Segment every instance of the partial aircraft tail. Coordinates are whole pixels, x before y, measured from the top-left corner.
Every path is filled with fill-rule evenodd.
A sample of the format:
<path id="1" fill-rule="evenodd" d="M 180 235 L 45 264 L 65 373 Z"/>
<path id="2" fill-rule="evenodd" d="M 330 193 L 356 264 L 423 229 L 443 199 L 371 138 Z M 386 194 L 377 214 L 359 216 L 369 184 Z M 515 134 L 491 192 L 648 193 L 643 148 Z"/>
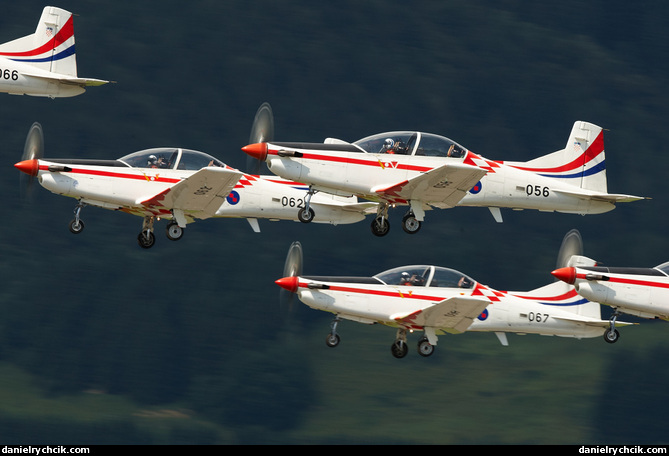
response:
<path id="1" fill-rule="evenodd" d="M 15 61 L 22 62 L 43 70 L 68 76 L 77 77 L 75 50 L 75 44 L 72 13 L 57 7 L 46 6 L 43 11 L 36 29 L 34 33 L 0 45 L 0 57 L 4 57 Z"/>
<path id="2" fill-rule="evenodd" d="M 561 180 L 578 187 L 588 190 L 607 193 L 607 183 L 605 165 L 605 155 L 603 133 L 602 127 L 583 121 L 575 121 L 565 148 L 549 154 L 524 163 L 506 163 L 518 168 L 538 173 L 545 176 Z"/>
<path id="3" fill-rule="evenodd" d="M 574 287 L 564 282 L 557 281 L 555 282 L 528 292 L 513 292 L 512 294 L 516 296 L 535 300 L 548 306 L 554 306 L 558 307 L 562 310 L 568 311 L 583 317 L 601 320 L 601 307 L 598 303 L 592 302 L 578 295 Z"/>

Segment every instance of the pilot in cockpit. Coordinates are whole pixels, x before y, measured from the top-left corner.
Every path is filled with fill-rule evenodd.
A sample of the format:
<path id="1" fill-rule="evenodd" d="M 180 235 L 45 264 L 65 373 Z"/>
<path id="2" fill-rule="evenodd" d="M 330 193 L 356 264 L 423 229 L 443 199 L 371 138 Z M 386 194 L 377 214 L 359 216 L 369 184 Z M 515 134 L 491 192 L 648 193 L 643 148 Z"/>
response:
<path id="1" fill-rule="evenodd" d="M 402 275 L 400 284 L 407 286 L 425 286 L 425 278 L 420 275 L 414 274 L 410 276 L 407 272 L 403 272 Z"/>
<path id="2" fill-rule="evenodd" d="M 399 140 L 395 141 L 391 138 L 387 138 L 384 142 L 380 153 L 397 154 L 407 154 L 408 148 L 405 143 Z"/>
<path id="3" fill-rule="evenodd" d="M 168 167 L 168 163 L 166 162 L 164 157 L 155 157 L 157 156 L 153 154 L 149 156 L 148 161 L 148 167 L 151 168 L 166 168 Z"/>

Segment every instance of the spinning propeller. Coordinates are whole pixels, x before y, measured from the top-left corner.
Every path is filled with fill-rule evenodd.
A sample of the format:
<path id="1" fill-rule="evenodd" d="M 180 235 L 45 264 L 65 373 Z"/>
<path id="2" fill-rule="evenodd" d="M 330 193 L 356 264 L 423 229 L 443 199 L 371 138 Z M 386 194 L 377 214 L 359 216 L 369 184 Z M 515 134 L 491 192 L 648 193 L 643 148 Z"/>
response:
<path id="1" fill-rule="evenodd" d="M 272 109 L 269 103 L 265 102 L 259 108 L 256 113 L 252 127 L 249 142 L 249 144 L 254 144 L 272 141 L 274 136 L 274 122 Z M 259 174 L 263 162 L 248 155 L 247 162 L 247 172 L 254 174 Z"/>
<path id="2" fill-rule="evenodd" d="M 30 127 L 25 143 L 21 161 L 14 166 L 22 171 L 20 175 L 20 188 L 22 197 L 28 197 L 31 195 L 34 179 L 37 175 L 38 171 L 38 160 L 44 157 L 44 139 L 41 125 L 37 121 Z"/>
<path id="3" fill-rule="evenodd" d="M 583 255 L 583 245 L 581 236 L 579 230 L 573 229 L 564 236 L 559 252 L 556 265 L 556 269 L 567 267 L 570 259 L 574 255 Z"/>
<path id="4" fill-rule="evenodd" d="M 302 274 L 303 253 L 301 243 L 295 240 L 290 247 L 284 265 L 283 275 L 281 279 L 276 280 L 276 284 L 282 288 L 280 295 L 280 304 L 283 309 L 293 310 L 293 304 L 298 284 L 298 276 Z"/>

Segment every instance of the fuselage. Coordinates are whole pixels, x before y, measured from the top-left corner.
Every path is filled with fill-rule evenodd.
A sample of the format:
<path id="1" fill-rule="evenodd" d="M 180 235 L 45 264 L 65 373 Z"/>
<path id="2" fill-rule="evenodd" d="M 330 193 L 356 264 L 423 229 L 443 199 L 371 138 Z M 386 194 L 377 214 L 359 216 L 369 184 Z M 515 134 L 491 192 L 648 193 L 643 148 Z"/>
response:
<path id="1" fill-rule="evenodd" d="M 601 336 L 609 322 L 599 320 L 598 305 L 586 302 L 574 292 L 573 288 L 556 286 L 553 290 L 559 290 L 558 294 L 547 291 L 546 297 L 526 293 L 501 292 L 485 286 L 454 270 L 435 267 L 413 266 L 391 270 L 371 278 L 319 277 L 302 276 L 298 278 L 296 292 L 301 301 L 312 308 L 336 314 L 340 317 L 368 324 L 378 323 L 393 327 L 404 327 L 410 330 L 425 330 L 420 326 L 413 326 L 407 316 L 428 308 L 446 299 L 454 297 L 469 297 L 488 299 L 489 305 L 466 331 L 527 333 L 582 338 Z M 580 320 L 573 309 L 587 305 L 596 308 L 596 315 Z M 401 272 L 406 272 L 405 277 L 424 277 L 422 284 L 402 282 Z M 449 328 L 435 328 L 450 333 Z M 586 324 L 586 320 L 597 325 Z"/>
<path id="2" fill-rule="evenodd" d="M 459 157 L 440 155 L 415 155 L 366 152 L 353 145 L 329 144 L 268 143 L 266 161 L 270 170 L 281 177 L 306 183 L 319 190 L 342 195 L 353 195 L 373 201 L 384 201 L 401 205 L 410 203 L 406 198 L 396 198 L 381 191 L 386 188 L 404 182 L 448 164 L 474 167 L 487 171 L 486 175 L 466 193 L 456 206 L 491 207 L 537 210 L 579 214 L 595 214 L 607 212 L 616 207 L 610 202 L 588 197 L 596 193 L 584 191 L 576 185 L 579 179 L 574 179 L 574 185 L 567 179 L 556 179 L 517 164 L 506 164 L 502 162 L 488 160 L 463 148 Z M 425 205 L 424 209 L 453 207 L 428 198 L 420 200 Z"/>
<path id="3" fill-rule="evenodd" d="M 654 318 L 669 319 L 669 277 L 667 273 L 669 269 L 669 264 L 666 263 L 654 268 L 638 268 L 604 267 L 599 266 L 573 269 L 573 283 L 578 293 L 585 298 L 617 309 L 622 312 L 645 318 Z"/>
<path id="4" fill-rule="evenodd" d="M 170 218 L 172 214 L 167 208 L 149 205 L 147 201 L 191 176 L 205 166 L 226 167 L 223 163 L 206 154 L 200 152 L 174 148 L 160 148 L 137 152 L 117 160 L 79 160 L 65 159 L 39 160 L 35 172 L 40 184 L 53 193 L 74 198 L 84 203 L 104 208 L 123 211 L 141 216 L 153 216 Z M 264 177 L 244 174 L 228 194 L 220 196 L 220 205 L 214 217 L 261 218 L 283 220 L 297 220 L 296 209 L 304 205 L 307 189 L 304 185 L 272 176 Z M 344 206 L 357 203 L 357 198 L 343 198 L 325 194 L 315 196 L 311 202 L 318 207 L 320 216 L 317 222 L 338 224 L 353 223 L 364 219 L 364 213 L 344 210 Z M 164 161 L 155 165 L 149 165 L 150 156 Z"/>

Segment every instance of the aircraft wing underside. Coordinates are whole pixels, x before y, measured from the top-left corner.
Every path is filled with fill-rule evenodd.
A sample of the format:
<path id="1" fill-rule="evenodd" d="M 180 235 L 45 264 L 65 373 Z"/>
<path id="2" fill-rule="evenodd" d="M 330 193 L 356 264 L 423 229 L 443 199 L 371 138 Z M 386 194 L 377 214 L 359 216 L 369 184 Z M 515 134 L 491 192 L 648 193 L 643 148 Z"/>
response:
<path id="1" fill-rule="evenodd" d="M 481 314 L 490 303 L 488 299 L 459 296 L 446 299 L 428 308 L 406 315 L 401 315 L 393 316 L 393 318 L 400 326 L 413 327 L 430 327 L 445 330 L 452 330 L 455 332 L 464 332 L 472 324 L 473 320 Z"/>
<path id="2" fill-rule="evenodd" d="M 140 199 L 137 203 L 137 210 L 156 214 L 170 212 L 174 210 L 180 210 L 188 217 L 203 219 L 213 217 L 244 173 L 224 168 L 207 167 L 158 194 L 146 199 Z"/>
<path id="3" fill-rule="evenodd" d="M 372 191 L 379 197 L 390 202 L 405 202 L 414 200 L 436 205 L 440 207 L 454 207 L 466 194 L 488 171 L 468 165 L 459 165 L 447 164 L 397 184 L 373 188 Z"/>

